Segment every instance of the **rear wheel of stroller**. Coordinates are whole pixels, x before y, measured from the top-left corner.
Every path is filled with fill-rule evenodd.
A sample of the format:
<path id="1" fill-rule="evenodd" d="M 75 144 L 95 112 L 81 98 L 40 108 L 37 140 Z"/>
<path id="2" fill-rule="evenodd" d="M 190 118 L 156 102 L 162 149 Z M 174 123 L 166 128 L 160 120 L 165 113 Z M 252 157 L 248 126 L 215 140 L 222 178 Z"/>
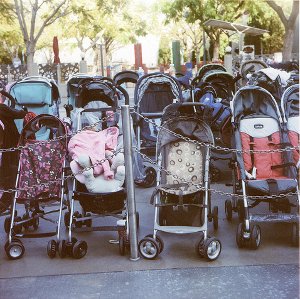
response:
<path id="1" fill-rule="evenodd" d="M 55 240 L 51 240 L 48 242 L 47 249 L 47 253 L 49 257 L 50 258 L 54 258 L 56 255 L 57 244 Z"/>
<path id="2" fill-rule="evenodd" d="M 297 223 L 292 223 L 292 245 L 296 247 L 299 247 L 299 224 Z"/>
<path id="3" fill-rule="evenodd" d="M 195 250 L 196 254 L 200 256 L 202 259 L 204 256 L 204 235 L 202 231 L 201 234 L 199 241 L 196 242 L 195 246 Z"/>
<path id="4" fill-rule="evenodd" d="M 60 257 L 61 258 L 67 257 L 66 256 L 67 252 L 66 247 L 66 241 L 64 240 L 60 240 L 58 244 L 58 253 Z"/>
<path id="5" fill-rule="evenodd" d="M 257 225 L 253 225 L 250 231 L 250 236 L 249 245 L 250 249 L 254 249 L 254 250 L 258 249 L 259 245 L 260 245 L 261 237 L 261 230 L 259 226 Z"/>
<path id="6" fill-rule="evenodd" d="M 159 245 L 157 241 L 150 237 L 146 237 L 140 241 L 138 245 L 139 252 L 142 256 L 143 258 L 148 259 L 155 259 L 159 254 L 159 249 L 160 251 Z"/>
<path id="7" fill-rule="evenodd" d="M 244 238 L 244 226 L 242 222 L 240 223 L 239 223 L 237 228 L 236 235 L 236 242 L 238 247 L 241 248 L 245 247 L 246 242 Z"/>
<path id="8" fill-rule="evenodd" d="M 11 217 L 9 216 L 5 218 L 4 223 L 4 229 L 6 233 L 9 233 L 11 222 Z"/>
<path id="9" fill-rule="evenodd" d="M 212 261 L 216 260 L 219 256 L 222 248 L 220 240 L 214 237 L 208 237 L 204 242 L 204 256 L 208 261 Z"/>
<path id="10" fill-rule="evenodd" d="M 164 247 L 164 243 L 162 239 L 157 235 L 156 236 L 155 240 L 156 240 L 159 246 L 159 253 L 161 253 L 163 251 Z M 151 234 L 150 234 L 145 237 L 148 237 L 155 239 L 154 238 L 152 234 Z"/>
<path id="11" fill-rule="evenodd" d="M 232 219 L 232 204 L 231 200 L 227 199 L 225 202 L 225 209 L 226 219 L 229 221 L 233 220 Z"/>
<path id="12" fill-rule="evenodd" d="M 216 231 L 218 228 L 218 206 L 214 206 L 213 211 L 213 226 Z"/>
<path id="13" fill-rule="evenodd" d="M 73 252 L 73 256 L 75 259 L 79 259 L 85 256 L 87 252 L 87 243 L 84 241 L 78 241 L 74 244 L 72 254 Z"/>
<path id="14" fill-rule="evenodd" d="M 8 257 L 13 260 L 21 258 L 24 254 L 25 250 L 25 248 L 20 240 L 16 239 L 13 239 L 11 243 L 10 243 L 5 246 L 5 250 Z"/>

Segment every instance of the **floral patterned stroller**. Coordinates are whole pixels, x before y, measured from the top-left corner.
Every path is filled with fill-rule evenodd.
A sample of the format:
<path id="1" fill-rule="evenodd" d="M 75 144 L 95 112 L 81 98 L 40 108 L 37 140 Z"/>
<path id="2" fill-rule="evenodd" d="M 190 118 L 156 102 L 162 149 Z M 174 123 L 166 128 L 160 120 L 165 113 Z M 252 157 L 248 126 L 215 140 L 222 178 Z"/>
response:
<path id="1" fill-rule="evenodd" d="M 14 195 L 10 216 L 6 217 L 4 224 L 5 231 L 8 233 L 8 239 L 5 245 L 5 249 L 7 256 L 11 259 L 17 259 L 23 256 L 25 248 L 19 238 L 38 238 L 56 236 L 58 240 L 51 240 L 48 242 L 47 253 L 50 258 L 55 257 L 57 248 L 60 246 L 60 227 L 64 202 L 64 196 L 67 192 L 64 177 L 64 171 L 66 155 L 66 130 L 64 124 L 57 118 L 53 116 L 42 114 L 30 120 L 22 130 L 19 141 L 19 146 L 21 146 L 17 177 L 15 186 L 17 190 Z M 40 219 L 47 220 L 55 224 L 55 231 L 32 233 L 38 229 Z M 79 257 L 82 253 L 82 242 L 75 242 L 72 247 L 74 257 Z M 44 128 L 49 134 L 49 140 L 45 141 L 37 140 L 38 132 Z M 21 205 L 25 207 L 25 212 L 22 217 L 17 214 L 17 205 Z M 47 217 L 50 214 L 59 212 L 58 219 L 58 223 L 52 219 Z M 59 208 L 45 209 L 43 208 L 59 204 Z"/>
<path id="2" fill-rule="evenodd" d="M 221 252 L 221 243 L 218 239 L 208 236 L 207 220 L 212 221 L 215 229 L 218 229 L 218 206 L 214 207 L 212 213 L 209 187 L 210 185 L 209 171 L 210 149 L 208 145 L 214 143 L 212 131 L 206 123 L 202 121 L 203 115 L 194 112 L 194 106 L 202 107 L 205 105 L 197 103 L 178 103 L 167 106 L 164 110 L 163 119 L 163 123 L 158 135 L 157 148 L 158 162 L 159 168 L 157 185 L 150 202 L 155 205 L 154 228 L 154 233 L 147 236 L 139 242 L 139 251 L 142 256 L 147 259 L 155 259 L 162 251 L 164 246 L 162 239 L 157 233 L 159 231 L 177 234 L 187 234 L 200 232 L 201 236 L 196 245 L 196 251 L 199 256 L 205 258 L 210 261 L 217 259 Z"/>

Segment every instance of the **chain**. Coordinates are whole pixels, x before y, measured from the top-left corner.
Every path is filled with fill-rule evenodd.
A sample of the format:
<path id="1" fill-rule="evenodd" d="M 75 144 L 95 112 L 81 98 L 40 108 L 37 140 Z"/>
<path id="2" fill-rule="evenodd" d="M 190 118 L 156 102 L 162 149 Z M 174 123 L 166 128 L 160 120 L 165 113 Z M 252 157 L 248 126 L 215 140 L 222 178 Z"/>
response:
<path id="1" fill-rule="evenodd" d="M 187 183 L 195 187 L 200 191 L 206 191 L 206 190 L 220 195 L 230 197 L 236 197 L 243 198 L 243 195 L 234 193 L 225 192 L 211 188 L 206 188 L 200 185 L 187 180 L 171 173 L 170 171 L 159 165 L 149 157 L 136 149 L 136 152 L 142 156 L 145 160 L 151 164 L 156 166 L 167 174 L 172 176 L 173 178 L 178 179 L 185 183 Z M 297 195 L 299 196 L 299 192 L 288 192 L 290 193 L 274 195 L 262 196 L 247 196 L 247 198 L 252 199 L 269 199 L 284 198 L 288 196 L 292 196 Z"/>
<path id="2" fill-rule="evenodd" d="M 52 184 L 59 182 L 62 182 L 75 177 L 80 174 L 83 174 L 84 172 L 94 168 L 95 167 L 100 165 L 116 156 L 118 153 L 122 152 L 122 149 L 119 150 L 112 153 L 109 158 L 105 158 L 101 160 L 98 161 L 90 166 L 86 167 L 74 174 L 69 175 L 64 177 L 64 179 L 58 179 L 50 181 L 47 181 L 47 183 L 42 183 L 35 185 L 29 186 L 25 188 L 8 189 L 2 190 L 0 188 L 0 192 L 7 193 L 12 193 L 18 191 L 29 191 L 30 189 L 34 189 L 40 186 L 47 187 L 48 187 Z"/>
<path id="3" fill-rule="evenodd" d="M 155 123 L 155 122 L 139 113 L 135 112 L 133 112 L 142 118 L 147 122 L 150 123 L 159 129 L 165 131 L 174 136 L 185 141 L 192 143 L 196 145 L 208 147 L 213 148 L 213 149 L 225 152 L 233 152 L 242 154 L 243 153 L 261 153 L 282 152 L 286 152 L 294 150 L 298 150 L 300 149 L 300 145 L 295 147 L 288 147 L 279 149 L 269 150 L 242 150 L 225 147 L 223 147 L 216 145 L 191 139 L 189 137 L 183 136 Z"/>
<path id="4" fill-rule="evenodd" d="M 68 139 L 66 138 L 71 137 L 85 130 L 91 129 L 95 127 L 99 124 L 104 122 L 110 119 L 113 116 L 107 116 L 96 122 L 90 125 L 86 126 L 81 129 L 77 130 L 76 132 L 68 133 L 62 136 L 55 138 L 41 141 L 31 144 L 27 144 L 23 146 L 12 147 L 10 148 L 4 149 L 0 149 L 0 153 L 11 152 L 12 152 L 25 149 L 28 148 L 41 144 L 46 144 L 54 142 L 55 141 Z"/>

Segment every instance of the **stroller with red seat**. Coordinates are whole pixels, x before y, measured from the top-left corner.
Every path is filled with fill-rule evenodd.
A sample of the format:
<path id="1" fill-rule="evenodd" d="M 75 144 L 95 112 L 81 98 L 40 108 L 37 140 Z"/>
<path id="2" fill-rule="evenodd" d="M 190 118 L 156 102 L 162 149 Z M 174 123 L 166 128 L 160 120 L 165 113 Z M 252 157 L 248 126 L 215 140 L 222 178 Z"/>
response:
<path id="1" fill-rule="evenodd" d="M 294 224 L 297 228 L 298 217 L 296 213 L 292 213 L 292 207 L 296 207 L 292 197 L 295 192 L 299 203 L 298 184 L 295 166 L 291 158 L 289 146 L 286 141 L 285 136 L 283 119 L 275 99 L 268 91 L 260 87 L 254 86 L 241 88 L 238 92 L 237 92 L 231 104 L 232 115 L 232 121 L 234 133 L 234 140 L 236 147 L 235 168 L 233 172 L 233 193 L 240 195 L 233 196 L 232 200 L 226 200 L 225 205 L 226 216 L 229 221 L 232 217 L 232 211 L 238 211 L 240 222 L 237 229 L 236 236 L 236 241 L 239 248 L 248 246 L 253 249 L 258 249 L 261 239 L 261 232 L 260 227 L 256 224 L 252 225 L 252 222 L 289 222 L 293 223 L 293 235 L 294 233 Z M 261 203 L 268 203 L 270 214 L 258 214 L 250 213 L 250 210 Z"/>
<path id="2" fill-rule="evenodd" d="M 5 245 L 5 249 L 7 256 L 11 259 L 17 259 L 23 256 L 25 249 L 20 238 L 36 238 L 57 236 L 57 241 L 51 239 L 48 243 L 47 252 L 52 259 L 55 255 L 60 239 L 60 227 L 63 207 L 64 203 L 65 187 L 64 172 L 66 153 L 66 130 L 64 125 L 57 117 L 49 115 L 41 114 L 28 122 L 22 130 L 19 141 L 19 146 L 22 146 L 19 157 L 18 173 L 15 184 L 16 190 L 14 194 L 10 216 L 6 217 L 4 224 L 5 231 L 8 233 L 8 239 Z M 38 229 L 40 219 L 47 220 L 55 224 L 55 230 L 42 233 L 32 233 Z M 36 140 L 39 131 L 45 129 L 49 132 L 49 139 L 46 141 Z M 82 244 L 79 242 L 73 246 L 74 257 L 82 254 Z M 24 205 L 25 211 L 22 217 L 17 216 L 17 204 Z M 58 222 L 48 217 L 48 214 L 59 212 Z M 53 204 L 57 207 L 50 208 Z M 47 210 L 43 207 L 50 207 Z"/>

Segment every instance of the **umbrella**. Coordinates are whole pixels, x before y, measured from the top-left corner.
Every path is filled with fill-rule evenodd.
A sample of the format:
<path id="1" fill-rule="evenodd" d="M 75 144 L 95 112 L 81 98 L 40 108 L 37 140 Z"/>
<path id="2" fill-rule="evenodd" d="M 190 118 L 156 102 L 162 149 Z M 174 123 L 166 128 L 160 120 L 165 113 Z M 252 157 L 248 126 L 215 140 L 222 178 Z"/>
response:
<path id="1" fill-rule="evenodd" d="M 59 49 L 57 36 L 54 36 L 53 40 L 53 44 L 54 60 L 54 64 L 56 64 L 60 63 L 59 53 Z"/>

